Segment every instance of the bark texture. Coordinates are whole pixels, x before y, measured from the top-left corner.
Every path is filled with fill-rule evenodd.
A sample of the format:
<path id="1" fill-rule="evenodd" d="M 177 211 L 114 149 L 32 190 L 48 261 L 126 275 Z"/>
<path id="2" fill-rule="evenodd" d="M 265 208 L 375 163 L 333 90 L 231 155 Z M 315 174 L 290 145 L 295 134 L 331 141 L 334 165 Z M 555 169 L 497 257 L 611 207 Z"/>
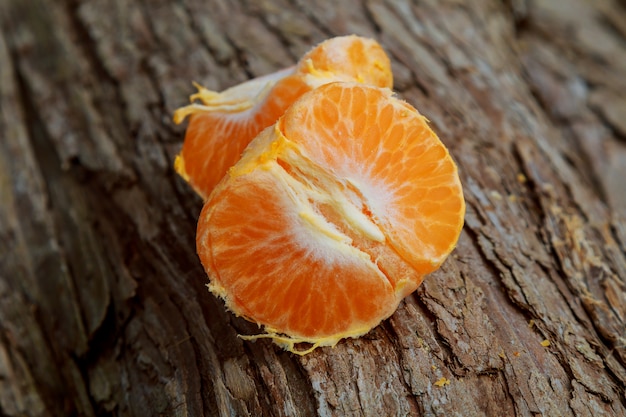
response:
<path id="1" fill-rule="evenodd" d="M 467 0 L 381 1 L 227 0 L 2 0 L 0 4 L 0 416 L 150 416 L 154 415 L 287 416 L 415 415 L 420 416 L 626 416 L 626 5 L 615 0 Z M 187 102 L 192 79 L 216 91 L 289 65 L 313 45 L 329 37 L 352 32 L 378 39 L 391 55 L 398 93 L 428 117 L 459 165 L 467 203 L 466 224 L 455 253 L 390 318 L 366 336 L 300 357 L 282 351 L 268 341 L 244 342 L 236 334 L 253 334 L 259 329 L 232 315 L 205 289 L 206 277 L 195 254 L 195 225 L 202 203 L 173 171 L 172 162 L 181 145 L 185 128 L 171 123 L 172 110 Z"/>

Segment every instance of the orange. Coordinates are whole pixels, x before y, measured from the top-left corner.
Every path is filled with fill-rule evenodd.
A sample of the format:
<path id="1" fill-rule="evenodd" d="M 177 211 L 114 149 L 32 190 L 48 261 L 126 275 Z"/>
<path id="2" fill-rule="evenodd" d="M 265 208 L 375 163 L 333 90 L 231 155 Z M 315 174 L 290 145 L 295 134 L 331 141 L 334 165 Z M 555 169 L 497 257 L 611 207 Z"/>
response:
<path id="1" fill-rule="evenodd" d="M 391 88 L 393 82 L 389 59 L 379 44 L 373 40 L 356 36 L 344 36 L 328 40 L 320 44 L 305 55 L 296 66 L 243 83 L 219 93 L 197 86 L 199 91 L 190 97 L 191 101 L 200 101 L 178 109 L 174 116 L 174 121 L 179 124 L 189 115 L 190 119 L 182 150 L 175 163 L 175 169 L 194 189 L 205 200 L 229 168 L 237 162 L 246 146 L 260 131 L 274 123 L 296 99 L 309 90 L 332 81 L 353 81 Z"/>
<path id="2" fill-rule="evenodd" d="M 197 251 L 210 280 L 209 289 L 224 300 L 229 310 L 265 327 L 266 334 L 256 337 L 270 337 L 292 352 L 306 353 L 318 346 L 333 345 L 343 338 L 363 335 L 393 313 L 403 298 L 414 291 L 426 275 L 438 268 L 455 246 L 463 224 L 465 205 L 457 168 L 447 150 L 422 116 L 410 105 L 394 97 L 391 90 L 354 83 L 327 83 L 298 99 L 273 126 L 266 129 L 250 143 L 242 157 L 215 189 L 203 207 L 197 229 Z M 295 351 L 294 344 L 302 342 L 313 344 L 310 350 Z"/>

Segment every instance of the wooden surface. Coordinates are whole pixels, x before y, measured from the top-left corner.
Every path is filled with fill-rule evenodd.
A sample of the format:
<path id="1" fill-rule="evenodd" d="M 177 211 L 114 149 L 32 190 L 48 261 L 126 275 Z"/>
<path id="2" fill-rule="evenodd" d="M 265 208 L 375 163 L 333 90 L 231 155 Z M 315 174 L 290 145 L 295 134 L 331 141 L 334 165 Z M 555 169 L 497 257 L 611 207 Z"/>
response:
<path id="1" fill-rule="evenodd" d="M 626 416 L 626 5 L 610 0 L 335 1 L 117 0 L 3 0 L 0 4 L 0 416 L 127 416 L 184 415 L 256 416 L 363 415 L 468 416 Z M 185 127 L 172 124 L 172 110 L 186 103 L 194 80 L 218 90 L 290 65 L 313 45 L 329 37 L 349 33 L 375 37 L 391 55 L 397 93 L 426 115 L 458 163 L 467 201 L 466 224 L 455 253 L 390 318 L 366 336 L 300 357 L 282 351 L 268 341 L 244 342 L 236 334 L 254 334 L 260 330 L 229 313 L 204 287 L 207 279 L 195 254 L 194 233 L 201 202 L 173 171 L 172 162 L 181 145 Z"/>

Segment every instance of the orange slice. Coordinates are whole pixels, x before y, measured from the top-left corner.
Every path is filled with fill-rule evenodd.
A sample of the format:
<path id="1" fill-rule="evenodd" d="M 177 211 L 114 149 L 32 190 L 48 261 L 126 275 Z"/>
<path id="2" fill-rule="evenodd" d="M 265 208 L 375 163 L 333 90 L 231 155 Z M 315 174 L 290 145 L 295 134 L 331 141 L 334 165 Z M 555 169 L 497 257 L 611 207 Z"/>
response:
<path id="1" fill-rule="evenodd" d="M 391 90 L 353 83 L 330 83 L 307 93 L 294 103 L 278 121 L 252 141 L 242 157 L 215 189 L 203 209 L 198 223 L 197 248 L 200 259 L 210 278 L 209 290 L 224 300 L 229 310 L 265 327 L 266 334 L 256 337 L 270 337 L 292 352 L 306 353 L 318 346 L 333 345 L 343 338 L 363 335 L 393 313 L 402 299 L 415 290 L 427 274 L 438 268 L 455 246 L 463 224 L 465 205 L 456 166 L 447 150 L 419 113 L 407 103 L 393 97 Z M 309 350 L 296 351 L 294 345 L 301 342 L 313 344 Z"/>
<path id="2" fill-rule="evenodd" d="M 182 150 L 175 162 L 175 169 L 194 189 L 205 200 L 229 168 L 237 162 L 246 146 L 260 131 L 274 123 L 296 99 L 306 92 L 326 83 L 336 81 L 353 81 L 391 88 L 393 82 L 389 59 L 379 44 L 373 40 L 356 36 L 344 36 L 328 40 L 320 44 L 305 55 L 296 66 L 243 83 L 219 93 L 197 86 L 198 92 L 190 97 L 191 101 L 200 101 L 178 109 L 175 113 L 174 121 L 179 124 L 189 115 L 190 120 Z"/>

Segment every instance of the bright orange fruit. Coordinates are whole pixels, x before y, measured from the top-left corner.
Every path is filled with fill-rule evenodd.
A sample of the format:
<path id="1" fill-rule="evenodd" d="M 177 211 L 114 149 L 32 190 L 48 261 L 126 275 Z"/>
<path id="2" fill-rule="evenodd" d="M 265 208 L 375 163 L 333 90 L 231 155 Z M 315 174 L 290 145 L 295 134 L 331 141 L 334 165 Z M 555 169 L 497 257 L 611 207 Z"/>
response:
<path id="1" fill-rule="evenodd" d="M 457 168 L 447 150 L 419 113 L 407 103 L 395 98 L 390 90 L 354 83 L 339 83 L 325 85 L 305 94 L 291 106 L 281 118 L 252 141 L 242 157 L 215 189 L 203 208 L 198 224 L 197 248 L 200 259 L 210 278 L 210 290 L 225 300 L 227 307 L 235 313 L 264 326 L 268 337 L 294 352 L 294 343 L 307 342 L 315 347 L 334 344 L 342 338 L 363 335 L 393 313 L 402 299 L 415 290 L 427 274 L 438 268 L 455 246 L 463 224 L 465 205 Z"/>
<path id="2" fill-rule="evenodd" d="M 307 91 L 329 82 L 338 81 L 352 81 L 391 88 L 393 81 L 389 59 L 382 48 L 376 41 L 356 36 L 344 36 L 328 40 L 320 44 L 305 55 L 296 66 L 240 84 L 221 93 L 213 92 L 198 86 L 198 92 L 190 97 L 191 101 L 201 101 L 176 110 L 174 117 L 175 123 L 180 123 L 189 115 L 190 120 L 182 150 L 175 163 L 175 169 L 205 200 L 230 167 L 235 164 L 250 141 L 263 129 L 273 124 L 297 98 Z"/>

